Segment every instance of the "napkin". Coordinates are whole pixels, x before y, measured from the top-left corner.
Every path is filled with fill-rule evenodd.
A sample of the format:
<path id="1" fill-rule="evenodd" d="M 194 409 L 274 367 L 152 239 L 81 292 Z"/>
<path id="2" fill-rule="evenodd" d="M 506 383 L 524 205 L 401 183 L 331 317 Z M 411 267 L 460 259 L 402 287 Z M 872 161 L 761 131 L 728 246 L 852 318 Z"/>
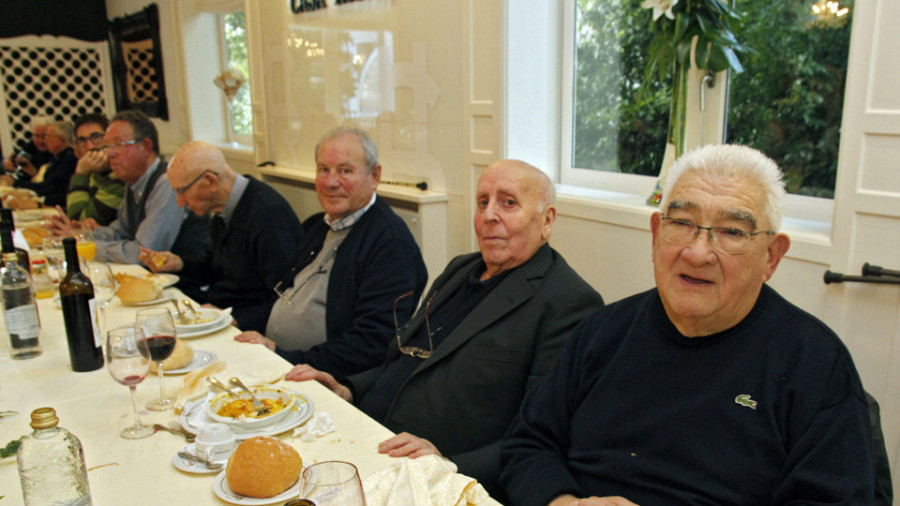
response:
<path id="1" fill-rule="evenodd" d="M 414 504 L 418 506 L 443 506 L 447 505 L 464 506 L 468 504 L 480 504 L 489 496 L 482 485 L 472 478 L 458 473 L 456 465 L 449 461 L 436 455 L 427 455 L 414 459 L 405 459 L 366 478 L 363 483 L 367 506 L 405 506 Z"/>
<path id="2" fill-rule="evenodd" d="M 318 438 L 333 432 L 337 429 L 330 414 L 323 412 L 316 412 L 311 419 L 301 426 L 294 429 L 293 434 L 294 437 L 300 436 L 303 441 L 308 442 L 314 441 Z"/>
<path id="3" fill-rule="evenodd" d="M 206 394 L 208 390 L 207 377 L 221 372 L 225 370 L 225 361 L 217 360 L 200 369 L 187 373 L 178 389 L 174 407 L 175 414 L 180 414 L 183 410 L 186 403 L 196 398 Z"/>

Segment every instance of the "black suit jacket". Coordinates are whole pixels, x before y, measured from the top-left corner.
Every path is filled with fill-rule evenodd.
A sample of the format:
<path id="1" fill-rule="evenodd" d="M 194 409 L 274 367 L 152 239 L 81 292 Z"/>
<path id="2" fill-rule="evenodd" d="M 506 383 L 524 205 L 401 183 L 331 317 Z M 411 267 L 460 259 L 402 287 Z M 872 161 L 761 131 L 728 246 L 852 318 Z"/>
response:
<path id="1" fill-rule="evenodd" d="M 406 431 L 429 440 L 447 457 L 456 463 L 460 472 L 478 479 L 494 497 L 501 497 L 499 485 L 499 444 L 526 393 L 548 374 L 575 325 L 604 304 L 600 295 L 577 274 L 555 250 L 544 244 L 528 262 L 511 271 L 486 297 L 441 343 L 430 358 L 424 360 L 395 395 L 383 424 L 395 432 Z M 480 252 L 456 257 L 435 281 L 425 300 L 437 292 L 430 308 L 434 314 L 455 285 L 466 282 L 470 272 L 481 260 Z M 393 341 L 388 352 L 385 365 L 347 378 L 357 402 L 372 389 L 384 367 L 400 355 L 397 343 Z M 401 333 L 401 340 L 415 335 L 424 322 L 424 303 Z"/>

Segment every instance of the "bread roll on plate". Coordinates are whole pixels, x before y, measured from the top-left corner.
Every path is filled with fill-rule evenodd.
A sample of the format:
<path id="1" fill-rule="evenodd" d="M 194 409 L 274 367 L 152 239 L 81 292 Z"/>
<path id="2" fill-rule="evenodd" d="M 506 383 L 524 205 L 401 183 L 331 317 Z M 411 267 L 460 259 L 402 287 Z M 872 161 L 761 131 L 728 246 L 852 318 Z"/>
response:
<path id="1" fill-rule="evenodd" d="M 120 285 L 115 293 L 124 304 L 134 304 L 152 301 L 159 299 L 162 294 L 162 288 L 158 285 L 150 280 L 139 278 L 133 278 L 127 280 Z"/>
<path id="2" fill-rule="evenodd" d="M 191 346 L 186 342 L 181 339 L 176 339 L 176 346 L 172 354 L 162 362 L 163 370 L 166 371 L 174 370 L 183 368 L 189 365 L 192 361 L 194 356 L 194 352 Z M 155 361 L 151 361 L 150 367 L 153 372 L 157 372 L 157 364 Z"/>
<path id="3" fill-rule="evenodd" d="M 265 436 L 257 436 L 241 442 L 229 459 L 226 468 L 226 477 L 229 487 L 233 492 L 245 496 L 259 498 L 273 497 L 285 491 L 298 481 L 302 466 L 302 460 L 298 452 L 291 446 L 276 438 Z"/>

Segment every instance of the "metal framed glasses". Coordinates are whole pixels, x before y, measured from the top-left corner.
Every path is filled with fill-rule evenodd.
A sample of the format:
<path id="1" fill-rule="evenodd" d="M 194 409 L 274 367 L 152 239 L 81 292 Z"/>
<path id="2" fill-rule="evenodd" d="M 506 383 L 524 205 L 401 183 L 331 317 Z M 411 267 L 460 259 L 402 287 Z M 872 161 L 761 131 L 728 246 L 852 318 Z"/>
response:
<path id="1" fill-rule="evenodd" d="M 100 132 L 95 132 L 87 136 L 81 137 L 83 136 L 76 137 L 75 141 L 78 146 L 83 147 L 87 145 L 89 141 L 94 145 L 100 147 L 105 146 L 105 137 L 104 133 Z"/>
<path id="2" fill-rule="evenodd" d="M 433 341 L 432 339 L 433 333 L 430 326 L 429 318 L 430 306 L 437 292 L 432 293 L 427 302 L 425 308 L 425 321 L 429 344 L 429 350 L 425 350 L 421 348 L 410 346 L 404 346 L 401 341 L 400 334 L 400 328 L 397 316 L 397 307 L 399 302 L 406 297 L 413 295 L 413 291 L 409 291 L 395 299 L 393 312 L 395 323 L 396 333 L 396 337 L 399 349 L 402 353 L 417 358 L 428 359 L 433 353 Z"/>
<path id="3" fill-rule="evenodd" d="M 754 237 L 762 234 L 775 235 L 776 231 L 770 230 L 755 232 L 749 232 L 736 227 L 704 227 L 685 220 L 662 216 L 661 218 L 660 233 L 663 239 L 672 244 L 681 245 L 686 245 L 694 241 L 698 236 L 701 230 L 706 230 L 711 248 L 717 252 L 729 254 L 743 254 L 749 249 Z"/>
<path id="4" fill-rule="evenodd" d="M 106 145 L 108 151 L 116 151 L 121 150 L 131 145 L 138 143 L 142 139 L 134 139 L 118 143 L 111 143 Z"/>
<path id="5" fill-rule="evenodd" d="M 177 195 L 182 195 L 185 193 L 205 175 L 205 174 L 210 173 L 218 177 L 218 172 L 209 169 L 205 169 L 207 170 L 202 171 L 198 176 L 184 186 L 178 189 L 174 189 Z"/>

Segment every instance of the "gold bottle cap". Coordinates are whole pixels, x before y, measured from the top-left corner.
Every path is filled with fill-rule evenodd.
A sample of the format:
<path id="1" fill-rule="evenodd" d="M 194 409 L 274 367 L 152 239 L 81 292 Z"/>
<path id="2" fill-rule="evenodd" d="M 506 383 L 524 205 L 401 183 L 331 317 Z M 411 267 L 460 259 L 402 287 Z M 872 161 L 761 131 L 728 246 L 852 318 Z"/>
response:
<path id="1" fill-rule="evenodd" d="M 31 421 L 30 426 L 34 429 L 46 429 L 56 427 L 59 421 L 54 408 L 47 407 L 43 407 L 34 410 L 31 414 Z"/>

